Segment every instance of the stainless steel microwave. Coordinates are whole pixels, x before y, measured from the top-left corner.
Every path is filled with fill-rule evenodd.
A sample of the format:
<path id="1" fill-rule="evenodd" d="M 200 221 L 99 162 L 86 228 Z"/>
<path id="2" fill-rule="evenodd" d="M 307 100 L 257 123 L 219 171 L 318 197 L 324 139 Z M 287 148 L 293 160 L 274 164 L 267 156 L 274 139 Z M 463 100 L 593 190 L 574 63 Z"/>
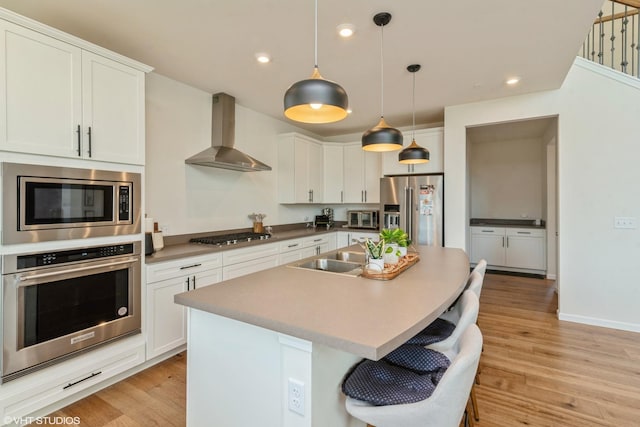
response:
<path id="1" fill-rule="evenodd" d="M 359 228 L 374 229 L 378 229 L 378 219 L 379 211 L 375 210 L 348 210 L 347 213 L 347 220 L 349 228 Z"/>
<path id="2" fill-rule="evenodd" d="M 3 205 L 2 244 L 11 244 L 132 234 L 139 233 L 141 229 L 140 206 L 141 195 L 140 174 L 134 173 L 20 164 L 4 162 L 2 166 Z"/>

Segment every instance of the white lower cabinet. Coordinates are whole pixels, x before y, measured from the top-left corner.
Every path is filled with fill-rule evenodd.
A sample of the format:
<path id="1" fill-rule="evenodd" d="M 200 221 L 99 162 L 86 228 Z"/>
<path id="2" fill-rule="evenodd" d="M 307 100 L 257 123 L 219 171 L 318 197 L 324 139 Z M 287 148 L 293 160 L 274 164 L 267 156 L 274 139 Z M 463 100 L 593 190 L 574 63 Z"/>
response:
<path id="1" fill-rule="evenodd" d="M 542 272 L 546 269 L 545 246 L 546 235 L 545 230 L 540 229 L 518 228 L 488 227 L 471 227 L 471 243 L 470 254 L 471 262 L 475 264 L 484 258 L 490 267 L 519 270 L 535 270 Z"/>
<path id="2" fill-rule="evenodd" d="M 59 403 L 62 407 L 66 398 L 67 404 L 76 399 L 78 392 L 80 397 L 95 391 L 100 388 L 100 384 L 145 362 L 144 341 L 139 335 L 117 341 L 107 346 L 103 346 L 55 365 L 3 384 L 0 388 L 0 425 L 24 425 L 25 417 L 34 416 L 43 416 L 51 412 L 46 408 Z"/>
<path id="3" fill-rule="evenodd" d="M 222 253 L 216 253 L 147 265 L 147 360 L 161 355 L 186 343 L 186 308 L 174 303 L 174 296 L 179 293 L 214 284 L 222 280 Z"/>
<path id="4" fill-rule="evenodd" d="M 505 229 L 496 227 L 471 227 L 471 263 L 478 263 L 481 259 L 485 259 L 488 265 L 495 266 L 504 266 L 506 257 L 505 252 Z"/>
<path id="5" fill-rule="evenodd" d="M 311 257 L 336 249 L 336 233 L 329 233 L 316 236 L 294 239 L 284 241 L 279 244 L 279 265 L 287 264 L 304 258 Z"/>
<path id="6" fill-rule="evenodd" d="M 303 248 L 304 257 L 309 257 L 321 254 L 327 252 L 332 249 L 335 249 L 335 234 L 325 234 L 320 236 L 309 237 L 304 239 Z M 333 245 L 330 244 L 330 241 L 333 237 Z"/>
<path id="7" fill-rule="evenodd" d="M 284 241 L 279 243 L 279 259 L 278 264 L 281 265 L 287 264 L 305 258 L 303 251 L 304 239 L 300 238 L 298 239 L 293 239 Z"/>
<path id="8" fill-rule="evenodd" d="M 223 252 L 223 279 L 228 280 L 277 266 L 279 258 L 279 248 L 278 243 L 269 243 L 250 247 L 235 249 Z"/>
<path id="9" fill-rule="evenodd" d="M 511 267 L 518 268 L 538 270 L 546 270 L 546 265 L 545 250 L 546 246 L 545 231 L 536 229 L 507 229 L 506 234 L 506 265 Z"/>

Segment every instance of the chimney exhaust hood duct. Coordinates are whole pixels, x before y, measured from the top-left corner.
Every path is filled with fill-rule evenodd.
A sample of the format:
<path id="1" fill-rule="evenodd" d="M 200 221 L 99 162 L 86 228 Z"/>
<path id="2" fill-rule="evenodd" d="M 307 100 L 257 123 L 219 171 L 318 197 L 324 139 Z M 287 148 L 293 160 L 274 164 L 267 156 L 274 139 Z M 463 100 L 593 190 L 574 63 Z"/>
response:
<path id="1" fill-rule="evenodd" d="M 225 93 L 213 94 L 212 115 L 212 146 L 201 152 L 185 160 L 185 164 L 191 164 L 246 172 L 255 171 L 263 171 L 272 170 L 271 167 L 234 148 L 235 130 L 235 98 Z"/>

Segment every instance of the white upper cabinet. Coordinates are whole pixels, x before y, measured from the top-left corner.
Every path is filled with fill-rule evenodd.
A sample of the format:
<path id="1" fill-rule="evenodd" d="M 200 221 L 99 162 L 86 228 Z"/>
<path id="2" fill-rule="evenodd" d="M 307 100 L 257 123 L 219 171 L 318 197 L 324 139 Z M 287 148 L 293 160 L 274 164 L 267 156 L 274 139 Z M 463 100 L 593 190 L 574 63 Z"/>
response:
<path id="1" fill-rule="evenodd" d="M 324 182 L 324 203 L 342 203 L 344 196 L 344 176 L 343 165 L 344 161 L 343 148 L 343 144 L 323 144 Z"/>
<path id="2" fill-rule="evenodd" d="M 129 66 L 61 39 L 74 37 L 50 29 L 59 38 L 43 34 L 49 28 L 42 26 L 37 32 L 0 18 L 0 150 L 45 155 L 144 165 L 144 104 L 144 73 L 141 69 Z M 144 65 L 145 71 L 151 70 Z"/>
<path id="3" fill-rule="evenodd" d="M 81 49 L 0 19 L 0 79 L 1 85 L 0 100 L 0 147 L 4 150 L 68 157 L 78 156 L 78 126 L 82 123 L 81 94 Z"/>
<path id="4" fill-rule="evenodd" d="M 144 164 L 145 139 L 144 125 L 145 127 L 144 112 L 145 95 L 144 86 L 144 73 L 98 55 L 82 51 L 83 113 L 84 133 L 83 156 L 91 159 L 123 163 Z"/>
<path id="5" fill-rule="evenodd" d="M 278 149 L 278 195 L 280 203 L 323 203 L 323 148 L 321 143 L 311 138 L 293 133 L 280 135 Z"/>
<path id="6" fill-rule="evenodd" d="M 420 130 L 416 130 L 415 135 L 416 143 L 430 151 L 430 162 L 423 164 L 417 164 L 412 166 L 399 163 L 398 159 L 399 151 L 382 153 L 382 163 L 383 175 L 431 173 L 439 173 L 444 172 L 443 146 L 444 140 L 444 129 L 441 127 Z M 406 148 L 411 142 L 413 133 L 410 131 L 403 132 L 404 142 Z"/>
<path id="7" fill-rule="evenodd" d="M 360 143 L 353 144 L 345 144 L 343 153 L 344 157 L 343 169 L 344 173 L 344 192 L 343 203 L 379 203 L 379 180 L 381 176 L 380 161 L 380 154 L 363 150 Z"/>

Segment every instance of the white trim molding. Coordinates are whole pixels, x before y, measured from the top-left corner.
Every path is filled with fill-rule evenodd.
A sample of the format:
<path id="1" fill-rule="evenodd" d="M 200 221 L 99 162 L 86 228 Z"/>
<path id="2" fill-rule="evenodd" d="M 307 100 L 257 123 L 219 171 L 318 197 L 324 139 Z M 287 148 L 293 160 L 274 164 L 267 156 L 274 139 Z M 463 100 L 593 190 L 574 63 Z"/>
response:
<path id="1" fill-rule="evenodd" d="M 609 320 L 577 315 L 562 313 L 558 313 L 558 319 L 560 320 L 583 324 L 594 326 L 605 327 L 607 328 L 621 330 L 635 332 L 640 332 L 640 324 L 636 324 Z"/>

